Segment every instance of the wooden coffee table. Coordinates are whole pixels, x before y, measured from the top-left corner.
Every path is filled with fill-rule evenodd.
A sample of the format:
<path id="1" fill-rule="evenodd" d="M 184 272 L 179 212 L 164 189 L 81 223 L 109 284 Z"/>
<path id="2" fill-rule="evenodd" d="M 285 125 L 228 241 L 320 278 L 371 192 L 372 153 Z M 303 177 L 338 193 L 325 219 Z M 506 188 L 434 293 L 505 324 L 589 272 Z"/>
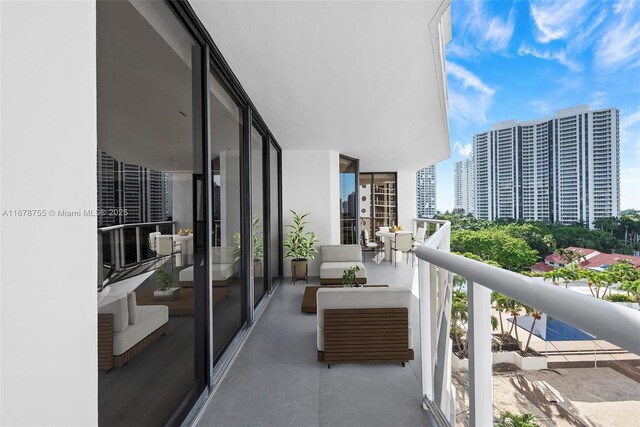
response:
<path id="1" fill-rule="evenodd" d="M 166 305 L 169 309 L 169 316 L 193 316 L 193 288 L 180 288 L 180 296 L 174 300 L 170 300 L 156 301 L 153 295 L 154 289 L 137 290 L 136 295 L 137 305 Z M 230 292 L 228 287 L 212 287 L 213 306 L 220 304 L 227 296 L 228 298 Z"/>
<path id="2" fill-rule="evenodd" d="M 318 289 L 323 288 L 340 288 L 344 286 L 340 285 L 326 285 L 324 286 L 306 286 L 303 297 L 301 307 L 301 312 L 306 314 L 313 313 L 317 313 L 317 301 L 316 296 Z M 366 285 L 363 287 L 388 287 L 388 285 Z"/>

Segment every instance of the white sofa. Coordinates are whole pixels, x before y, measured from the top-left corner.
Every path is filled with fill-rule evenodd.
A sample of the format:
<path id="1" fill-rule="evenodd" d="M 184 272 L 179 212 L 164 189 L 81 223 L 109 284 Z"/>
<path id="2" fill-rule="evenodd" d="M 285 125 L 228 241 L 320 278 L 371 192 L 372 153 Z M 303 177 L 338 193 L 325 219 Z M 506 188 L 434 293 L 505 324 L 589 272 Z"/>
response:
<path id="1" fill-rule="evenodd" d="M 169 311 L 167 305 L 159 305 L 137 306 L 135 292 L 108 294 L 101 300 L 98 307 L 99 351 L 99 369 L 109 369 L 113 367 L 119 367 L 146 348 L 154 341 L 168 331 Z"/>
<path id="2" fill-rule="evenodd" d="M 402 363 L 413 359 L 413 334 L 410 322 L 411 318 L 412 294 L 410 289 L 403 287 L 333 288 L 327 287 L 318 289 L 316 296 L 317 306 L 317 339 L 318 361 L 327 363 L 368 362 L 378 362 L 385 361 Z M 337 345 L 343 346 L 338 350 L 339 361 L 332 360 L 329 352 L 325 352 L 325 313 L 327 309 L 338 310 L 352 310 L 340 313 L 338 317 L 346 320 L 350 328 L 360 322 L 365 327 L 364 338 L 354 338 L 354 334 L 358 334 L 357 327 L 346 332 L 344 327 L 335 323 L 340 321 L 333 319 L 331 325 L 340 327 L 342 331 L 349 336 Z M 406 349 L 403 344 L 398 348 L 385 348 L 381 350 L 379 344 L 388 337 L 388 330 L 382 331 L 379 337 L 371 337 L 372 331 L 369 327 L 377 322 L 387 327 L 396 327 L 400 324 L 406 324 Z M 368 349 L 363 349 L 363 340 L 372 339 L 372 349 L 371 354 L 367 354 Z M 389 314 L 385 309 L 400 309 L 398 313 Z M 351 309 L 361 309 L 367 312 L 360 314 L 355 312 Z M 357 348 L 349 349 L 354 342 L 358 344 Z M 350 358 L 344 359 L 344 354 L 353 354 Z M 336 331 L 332 331 L 331 336 L 335 339 Z M 380 354 L 388 350 L 390 354 Z M 336 350 L 334 343 L 332 349 Z M 397 336 L 394 342 L 398 341 Z"/>
<path id="3" fill-rule="evenodd" d="M 321 259 L 320 272 L 320 284 L 342 284 L 341 279 L 345 269 L 355 266 L 357 266 L 361 269 L 356 273 L 356 282 L 363 284 L 367 282 L 367 272 L 366 268 L 362 262 L 362 254 L 360 245 L 326 245 L 320 247 L 320 255 Z"/>
<path id="4" fill-rule="evenodd" d="M 238 264 L 235 259 L 234 248 L 232 247 L 211 247 L 212 263 L 210 267 L 210 273 L 213 284 L 221 284 L 223 285 L 238 272 Z M 179 272 L 179 284 L 183 287 L 192 287 L 194 270 L 193 265 L 184 269 Z"/>

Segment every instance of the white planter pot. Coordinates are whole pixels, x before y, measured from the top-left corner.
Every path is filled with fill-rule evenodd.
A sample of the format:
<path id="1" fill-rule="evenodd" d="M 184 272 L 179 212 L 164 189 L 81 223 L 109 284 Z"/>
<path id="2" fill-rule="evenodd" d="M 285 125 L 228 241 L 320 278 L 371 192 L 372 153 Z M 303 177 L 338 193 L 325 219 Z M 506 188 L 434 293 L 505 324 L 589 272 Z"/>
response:
<path id="1" fill-rule="evenodd" d="M 174 300 L 178 298 L 180 294 L 180 288 L 178 287 L 173 287 L 165 291 L 155 290 L 154 293 L 154 300 L 159 301 L 163 301 Z"/>

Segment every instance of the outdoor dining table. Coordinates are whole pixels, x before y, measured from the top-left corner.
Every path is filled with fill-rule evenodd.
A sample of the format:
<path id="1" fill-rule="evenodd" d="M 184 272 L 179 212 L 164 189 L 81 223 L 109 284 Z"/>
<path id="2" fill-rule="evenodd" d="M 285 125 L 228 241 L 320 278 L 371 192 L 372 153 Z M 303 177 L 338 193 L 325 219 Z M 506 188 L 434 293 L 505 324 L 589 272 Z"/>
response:
<path id="1" fill-rule="evenodd" d="M 399 231 L 395 232 L 389 231 L 378 231 L 374 234 L 378 237 L 382 238 L 384 245 L 384 256 L 380 252 L 372 259 L 379 264 L 382 260 L 392 262 L 392 245 L 395 240 L 396 234 L 407 233 L 412 233 L 408 231 Z"/>

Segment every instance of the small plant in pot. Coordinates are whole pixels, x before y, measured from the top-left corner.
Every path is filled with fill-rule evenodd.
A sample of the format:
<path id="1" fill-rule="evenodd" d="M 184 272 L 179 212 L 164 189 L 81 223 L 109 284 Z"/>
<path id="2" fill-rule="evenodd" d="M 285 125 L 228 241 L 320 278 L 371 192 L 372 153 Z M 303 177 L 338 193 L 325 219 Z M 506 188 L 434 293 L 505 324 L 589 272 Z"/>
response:
<path id="1" fill-rule="evenodd" d="M 179 287 L 173 287 L 174 282 L 174 278 L 172 274 L 168 272 L 163 269 L 159 269 L 156 273 L 157 279 L 157 285 L 158 289 L 154 293 L 154 300 L 173 300 L 179 297 Z"/>
<path id="2" fill-rule="evenodd" d="M 309 213 L 301 215 L 291 209 L 293 219 L 293 223 L 286 226 L 289 230 L 286 235 L 286 240 L 282 243 L 286 249 L 285 258 L 292 258 L 291 263 L 292 280 L 294 285 L 297 280 L 306 280 L 308 283 L 308 260 L 314 260 L 314 254 L 318 252 L 315 246 L 318 242 L 314 232 L 310 231 L 305 231 L 305 226 L 309 223 L 304 219 L 309 216 Z"/>
<path id="3" fill-rule="evenodd" d="M 262 228 L 260 225 L 260 218 L 257 216 L 253 216 L 252 221 L 252 246 L 255 277 L 262 277 L 262 262 L 264 255 L 264 245 L 262 232 Z M 239 232 L 235 232 L 233 235 L 234 243 L 235 243 L 234 254 L 236 255 L 235 260 L 236 262 L 240 260 L 241 250 L 241 236 Z"/>
<path id="4" fill-rule="evenodd" d="M 357 283 L 356 277 L 356 273 L 360 271 L 359 266 L 354 266 L 344 270 L 341 280 L 344 287 L 362 287 L 362 285 Z"/>

